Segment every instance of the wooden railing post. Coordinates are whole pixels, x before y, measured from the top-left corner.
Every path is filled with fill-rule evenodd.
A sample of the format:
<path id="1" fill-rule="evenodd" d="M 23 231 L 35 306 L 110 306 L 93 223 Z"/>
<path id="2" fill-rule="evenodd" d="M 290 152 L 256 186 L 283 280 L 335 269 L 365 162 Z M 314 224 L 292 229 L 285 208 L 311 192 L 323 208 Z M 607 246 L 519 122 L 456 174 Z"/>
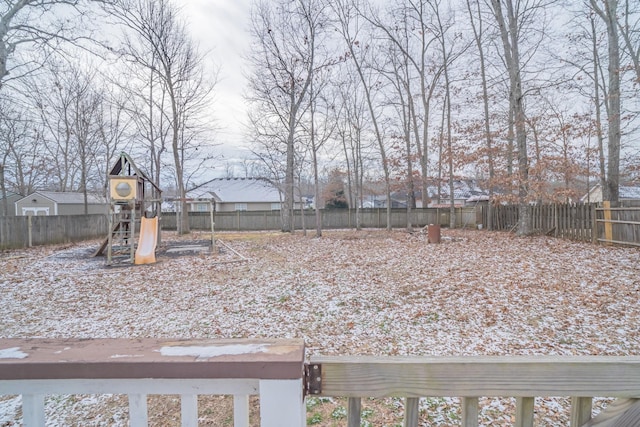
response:
<path id="1" fill-rule="evenodd" d="M 350 397 L 348 400 L 348 427 L 360 427 L 361 423 L 361 398 Z"/>
<path id="2" fill-rule="evenodd" d="M 580 427 L 582 426 L 591 419 L 592 407 L 592 397 L 571 397 L 571 406 L 570 427 Z"/>
<path id="3" fill-rule="evenodd" d="M 516 400 L 516 412 L 515 427 L 533 427 L 534 423 L 534 406 L 535 398 L 531 397 L 518 397 Z"/>
<path id="4" fill-rule="evenodd" d="M 305 408 L 303 396 L 303 386 L 302 379 L 296 380 L 260 380 L 260 407 L 261 427 L 281 427 L 285 426 L 298 427 L 302 427 L 306 424 L 305 419 Z"/>
<path id="5" fill-rule="evenodd" d="M 478 397 L 462 397 L 462 427 L 478 427 Z"/>
<path id="6" fill-rule="evenodd" d="M 406 398 L 405 404 L 404 423 L 404 427 L 418 427 L 419 413 L 419 398 Z"/>

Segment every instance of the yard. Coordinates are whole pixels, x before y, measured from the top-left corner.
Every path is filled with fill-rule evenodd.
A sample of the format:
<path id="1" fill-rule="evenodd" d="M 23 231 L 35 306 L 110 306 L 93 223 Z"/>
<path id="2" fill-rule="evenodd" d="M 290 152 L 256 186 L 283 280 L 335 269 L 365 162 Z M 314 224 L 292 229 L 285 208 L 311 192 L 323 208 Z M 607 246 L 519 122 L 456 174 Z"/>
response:
<path id="1" fill-rule="evenodd" d="M 328 231 L 320 239 L 279 233 L 217 234 L 224 243 L 217 255 L 159 256 L 157 265 L 105 267 L 104 259 L 89 258 L 98 241 L 0 253 L 0 337 L 19 337 L 304 338 L 308 355 L 632 355 L 640 354 L 640 272 L 640 249 L 608 247 L 544 237 L 519 238 L 507 233 L 444 229 L 442 244 L 427 244 L 425 235 L 400 231 Z M 127 425 L 126 397 L 118 396 L 48 397 L 47 410 L 51 425 Z M 308 423 L 325 426 L 346 425 L 344 410 L 346 399 L 307 399 Z M 402 400 L 388 399 L 377 401 L 364 399 L 363 424 L 395 426 L 402 422 Z M 459 418 L 457 398 L 430 398 L 421 400 L 423 425 L 455 425 Z M 568 399 L 536 399 L 536 426 L 568 425 Z M 480 399 L 482 425 L 511 425 L 513 414 L 511 399 Z M 200 414 L 202 425 L 231 425 L 228 398 L 201 397 Z M 153 398 L 148 406 L 152 425 L 178 425 L 179 401 L 175 397 Z M 19 397 L 0 397 L 0 426 L 15 426 L 19 418 Z M 162 234 L 166 241 L 177 239 L 176 235 Z M 208 235 L 188 237 L 201 240 Z"/>

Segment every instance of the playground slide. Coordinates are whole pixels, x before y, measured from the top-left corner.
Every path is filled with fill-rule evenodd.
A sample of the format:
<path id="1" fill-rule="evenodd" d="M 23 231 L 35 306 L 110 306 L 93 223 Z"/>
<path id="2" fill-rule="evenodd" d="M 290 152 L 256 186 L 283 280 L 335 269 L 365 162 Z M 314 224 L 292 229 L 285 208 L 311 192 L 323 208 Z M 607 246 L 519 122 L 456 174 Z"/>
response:
<path id="1" fill-rule="evenodd" d="M 141 217 L 141 222 L 138 246 L 135 255 L 134 264 L 147 264 L 156 263 L 155 252 L 157 241 L 158 217 L 150 218 Z"/>

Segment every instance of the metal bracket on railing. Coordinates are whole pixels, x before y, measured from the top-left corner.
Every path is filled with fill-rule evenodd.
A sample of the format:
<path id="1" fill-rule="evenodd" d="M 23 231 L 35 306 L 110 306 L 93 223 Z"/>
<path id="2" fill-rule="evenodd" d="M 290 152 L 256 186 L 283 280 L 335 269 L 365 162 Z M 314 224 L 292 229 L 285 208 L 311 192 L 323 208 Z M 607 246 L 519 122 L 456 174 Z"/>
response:
<path id="1" fill-rule="evenodd" d="M 321 394 L 322 390 L 322 364 L 304 364 L 304 381 L 305 395 L 316 395 Z"/>

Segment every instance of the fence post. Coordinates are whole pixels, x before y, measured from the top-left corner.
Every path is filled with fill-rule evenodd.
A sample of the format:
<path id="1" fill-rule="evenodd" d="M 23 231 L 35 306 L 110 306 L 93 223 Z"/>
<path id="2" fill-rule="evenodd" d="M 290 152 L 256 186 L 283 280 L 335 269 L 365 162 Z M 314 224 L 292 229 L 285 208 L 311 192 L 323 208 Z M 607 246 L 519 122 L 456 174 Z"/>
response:
<path id="1" fill-rule="evenodd" d="M 592 226 L 591 238 L 593 244 L 597 244 L 598 234 L 597 212 L 596 204 L 591 204 L 591 212 L 592 218 L 591 216 Z"/>
<path id="2" fill-rule="evenodd" d="M 32 220 L 32 215 L 28 215 L 27 217 L 28 229 L 28 246 L 29 248 L 33 246 L 32 241 L 33 243 L 32 237 L 33 233 Z"/>
<path id="3" fill-rule="evenodd" d="M 612 244 L 609 242 L 613 239 L 612 225 L 611 220 L 612 219 L 610 207 L 611 208 L 610 201 L 603 201 L 604 215 L 604 221 L 605 239 L 607 240 L 606 244 L 608 245 Z"/>

